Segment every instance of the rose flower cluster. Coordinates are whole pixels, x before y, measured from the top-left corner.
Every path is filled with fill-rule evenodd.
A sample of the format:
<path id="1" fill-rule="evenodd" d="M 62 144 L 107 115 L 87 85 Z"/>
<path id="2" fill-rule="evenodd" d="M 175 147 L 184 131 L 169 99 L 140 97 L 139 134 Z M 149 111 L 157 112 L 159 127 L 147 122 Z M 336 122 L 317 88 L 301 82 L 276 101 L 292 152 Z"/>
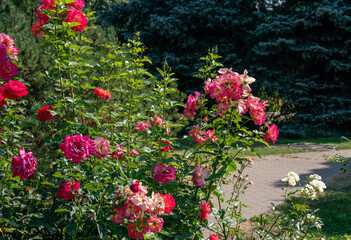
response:
<path id="1" fill-rule="evenodd" d="M 132 239 L 144 239 L 143 235 L 149 232 L 157 233 L 162 230 L 164 220 L 159 215 L 171 213 L 176 204 L 174 199 L 171 194 L 167 194 L 163 195 L 158 193 L 152 193 L 151 197 L 146 196 L 148 192 L 146 186 L 142 186 L 142 183 L 138 181 L 134 181 L 130 186 L 125 186 L 123 194 L 120 192 L 116 195 L 118 204 L 112 209 L 111 221 L 117 224 L 128 223 L 128 228 L 129 234 Z"/>
<path id="2" fill-rule="evenodd" d="M 51 18 L 51 16 L 55 14 L 56 6 L 55 0 L 42 0 L 42 5 L 40 5 L 36 11 L 37 16 L 38 20 L 33 24 L 30 30 L 35 34 L 33 36 L 40 38 L 45 35 L 45 26 Z M 82 31 L 86 28 L 87 24 L 87 19 L 83 13 L 81 12 L 83 7 L 85 6 L 84 0 L 75 0 L 74 2 L 66 4 L 66 7 L 71 7 L 60 16 L 66 22 L 70 23 L 72 22 L 79 23 L 79 25 L 70 27 L 73 31 Z"/>
<path id="3" fill-rule="evenodd" d="M 265 122 L 266 118 L 265 109 L 266 111 L 267 101 L 261 102 L 259 97 L 254 97 L 251 93 L 251 89 L 249 85 L 256 81 L 254 78 L 248 76 L 246 69 L 242 75 L 232 71 L 232 69 L 223 68 L 218 70 L 219 74 L 215 79 L 208 79 L 205 83 L 205 93 L 217 102 L 217 109 L 216 116 L 220 116 L 222 118 L 227 113 L 230 108 L 235 108 L 240 116 L 249 112 L 254 124 L 261 126 Z M 196 91 L 193 95 L 189 95 L 188 99 L 185 105 L 184 114 L 187 119 L 194 119 L 196 115 L 196 110 L 200 109 L 202 104 L 202 95 Z M 217 138 L 213 137 L 214 132 L 202 131 L 200 133 L 199 126 L 196 125 L 194 129 L 189 132 L 199 144 L 203 144 L 206 140 L 210 139 L 214 142 Z M 279 132 L 276 125 L 273 124 L 270 126 L 266 124 L 268 131 L 264 138 L 269 142 L 275 143 L 278 137 Z"/>
<path id="4" fill-rule="evenodd" d="M 3 33 L 0 33 L 0 78 L 8 82 L 1 86 L 0 87 L 0 107 L 4 106 L 6 102 L 5 99 L 12 99 L 16 100 L 21 97 L 28 95 L 27 88 L 22 82 L 10 80 L 12 77 L 16 77 L 18 75 L 17 71 L 18 69 L 17 65 L 7 58 L 15 59 L 16 61 L 17 57 L 18 49 L 14 47 L 14 40 L 9 36 Z"/>

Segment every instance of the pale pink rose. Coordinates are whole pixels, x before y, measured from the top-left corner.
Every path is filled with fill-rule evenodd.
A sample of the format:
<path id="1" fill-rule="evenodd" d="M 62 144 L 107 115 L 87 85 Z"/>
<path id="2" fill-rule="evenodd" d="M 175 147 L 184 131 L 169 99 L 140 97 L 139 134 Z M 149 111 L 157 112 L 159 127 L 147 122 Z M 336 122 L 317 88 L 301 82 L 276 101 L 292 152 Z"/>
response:
<path id="1" fill-rule="evenodd" d="M 194 169 L 192 173 L 193 175 L 192 180 L 195 186 L 205 187 L 206 185 L 205 178 L 206 180 L 209 176 L 209 172 L 204 168 L 200 166 L 196 166 L 195 171 Z"/>
<path id="2" fill-rule="evenodd" d="M 146 131 L 147 128 L 151 126 L 149 121 L 148 119 L 145 123 L 138 121 L 136 127 L 136 128 L 138 131 L 138 133 L 142 131 Z"/>
<path id="3" fill-rule="evenodd" d="M 244 114 L 248 111 L 248 108 L 245 102 L 243 101 L 245 100 L 239 99 L 237 103 L 237 111 L 241 117 Z"/>
<path id="4" fill-rule="evenodd" d="M 154 210 L 153 201 L 148 197 L 143 194 L 139 194 L 137 193 L 133 195 L 130 200 L 131 200 L 134 205 L 136 206 L 142 211 L 149 214 L 153 212 Z"/>
<path id="5" fill-rule="evenodd" d="M 234 72 L 227 74 L 226 77 L 227 82 L 231 84 L 235 84 L 236 83 L 240 84 L 241 82 L 240 83 L 241 78 L 240 74 L 237 73 L 237 72 Z"/>
<path id="6" fill-rule="evenodd" d="M 195 115 L 196 117 L 196 112 L 191 109 L 185 108 L 183 112 L 184 116 L 188 119 L 194 119 Z"/>
<path id="7" fill-rule="evenodd" d="M 95 140 L 96 148 L 95 156 L 99 159 L 103 158 L 107 156 L 111 150 L 109 142 L 105 140 L 105 139 L 101 137 L 97 137 Z"/>
<path id="8" fill-rule="evenodd" d="M 10 36 L 3 33 L 0 33 L 0 44 L 4 43 L 7 47 L 14 44 L 14 41 Z"/>
<path id="9" fill-rule="evenodd" d="M 279 131 L 276 125 L 274 124 L 273 123 L 270 127 L 267 123 L 266 127 L 268 128 L 266 135 L 265 134 L 264 139 L 269 143 L 271 142 L 275 143 L 277 140 L 279 133 Z"/>
<path id="10" fill-rule="evenodd" d="M 149 217 L 151 218 L 147 220 L 148 228 L 147 226 L 148 231 L 150 231 L 154 233 L 156 233 L 162 230 L 163 225 L 164 221 L 163 219 L 158 217 L 155 215 Z"/>
<path id="11" fill-rule="evenodd" d="M 165 213 L 165 202 L 161 194 L 157 193 L 156 194 L 152 193 L 152 202 L 153 200 L 154 213 L 158 215 Z"/>
<path id="12" fill-rule="evenodd" d="M 176 175 L 176 170 L 174 166 L 172 165 L 166 166 L 162 163 L 158 163 L 153 167 L 152 172 L 153 172 L 155 181 L 167 184 L 169 183 L 169 180 L 174 180 Z"/>
<path id="13" fill-rule="evenodd" d="M 129 201 L 126 201 L 126 203 L 124 211 L 124 216 L 129 217 L 130 217 L 134 214 L 137 214 L 139 212 L 139 208 L 135 205 L 133 203 L 131 200 L 127 200 Z"/>
<path id="14" fill-rule="evenodd" d="M 11 45 L 11 47 L 10 45 L 7 49 L 8 54 L 9 52 L 9 58 L 16 60 L 17 60 L 18 49 Z"/>
<path id="15" fill-rule="evenodd" d="M 20 180 L 24 180 L 31 176 L 35 170 L 35 169 L 37 165 L 37 160 L 34 156 L 33 158 L 33 153 L 31 152 L 26 153 L 24 148 L 22 147 L 19 151 L 19 158 L 17 157 L 13 157 L 12 161 L 13 175 L 12 177 L 20 176 Z"/>

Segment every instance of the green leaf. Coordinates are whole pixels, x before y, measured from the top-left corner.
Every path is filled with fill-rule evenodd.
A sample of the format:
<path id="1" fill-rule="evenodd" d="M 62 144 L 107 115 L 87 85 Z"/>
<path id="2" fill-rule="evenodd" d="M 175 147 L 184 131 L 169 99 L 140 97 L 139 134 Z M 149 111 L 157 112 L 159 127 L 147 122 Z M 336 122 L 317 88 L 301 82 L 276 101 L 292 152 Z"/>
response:
<path id="1" fill-rule="evenodd" d="M 228 168 L 228 164 L 225 162 L 223 162 L 224 166 L 218 171 L 219 172 L 210 176 L 206 179 L 204 180 L 207 181 L 211 180 L 217 178 L 218 178 L 222 176 L 227 172 Z"/>
<path id="2" fill-rule="evenodd" d="M 61 174 L 63 173 L 57 172 L 53 174 L 54 177 L 59 178 L 63 178 L 65 177 Z"/>
<path id="3" fill-rule="evenodd" d="M 196 151 L 194 152 L 193 152 L 189 154 L 185 157 L 187 159 L 191 156 L 195 154 L 201 153 L 213 155 L 217 155 L 216 154 L 211 152 L 205 151 Z"/>
<path id="4" fill-rule="evenodd" d="M 21 177 L 17 176 L 13 178 L 10 179 L 17 181 L 15 182 L 20 182 L 20 178 Z"/>
<path id="5" fill-rule="evenodd" d="M 63 208 L 59 208 L 61 209 L 56 209 L 55 212 L 57 213 L 68 212 L 72 212 L 70 210 Z"/>

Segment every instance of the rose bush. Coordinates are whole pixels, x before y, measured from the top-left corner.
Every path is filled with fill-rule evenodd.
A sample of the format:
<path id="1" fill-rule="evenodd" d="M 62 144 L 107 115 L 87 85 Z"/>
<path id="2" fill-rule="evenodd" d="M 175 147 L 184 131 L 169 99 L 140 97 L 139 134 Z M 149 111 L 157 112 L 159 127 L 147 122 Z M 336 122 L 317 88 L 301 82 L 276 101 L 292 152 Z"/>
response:
<path id="1" fill-rule="evenodd" d="M 25 97 L 29 94 L 25 85 L 17 76 L 18 67 L 11 64 L 7 58 L 16 59 L 18 52 L 11 37 L 0 33 L 0 55 L 7 68 L 0 68 L 2 80 L 8 81 L 0 87 L 1 119 L 2 124 L 0 162 L 1 233 L 4 238 L 55 239 L 203 239 L 203 228 L 208 228 L 208 218 L 211 213 L 217 221 L 210 229 L 214 232 L 209 239 L 228 239 L 241 236 L 237 226 L 242 222 L 240 195 L 250 182 L 241 176 L 244 170 L 253 161 L 240 154 L 255 143 L 276 142 L 279 132 L 276 126 L 266 121 L 265 108 L 266 102 L 254 96 L 249 85 L 255 81 L 245 70 L 242 75 L 224 67 L 215 61 L 218 57 L 214 51 L 210 51 L 198 76 L 204 80 L 204 92 L 190 94 L 185 105 L 180 101 L 173 76 L 169 67 L 165 62 L 163 69 L 159 69 L 160 78 L 151 75 L 143 66 L 151 61 L 143 55 L 145 49 L 139 40 L 138 34 L 126 44 L 118 45 L 113 43 L 97 46 L 83 35 L 92 14 L 83 14 L 84 0 L 43 0 L 37 11 L 38 21 L 30 28 L 36 37 L 41 37 L 45 44 L 45 56 L 52 62 L 54 71 L 45 75 L 54 87 L 50 95 L 38 105 L 42 107 L 36 116 L 40 121 L 40 126 L 28 132 L 29 127 L 23 124 L 23 119 L 32 113 L 25 110 L 26 104 Z M 231 183 L 234 189 L 226 207 L 217 207 L 212 203 L 215 197 L 219 203 L 224 202 L 222 184 Z M 99 47 L 106 53 L 98 63 L 91 62 L 89 57 L 94 51 L 94 47 Z M 25 140 L 43 135 L 42 144 L 36 148 Z M 180 141 L 175 135 L 183 127 L 190 133 Z M 311 186 L 322 188 L 318 182 L 311 182 Z M 226 176 L 234 176 L 230 182 Z M 192 123 L 185 126 L 187 119 Z M 19 150 L 19 157 L 14 154 Z M 34 152 L 26 152 L 25 148 Z"/>

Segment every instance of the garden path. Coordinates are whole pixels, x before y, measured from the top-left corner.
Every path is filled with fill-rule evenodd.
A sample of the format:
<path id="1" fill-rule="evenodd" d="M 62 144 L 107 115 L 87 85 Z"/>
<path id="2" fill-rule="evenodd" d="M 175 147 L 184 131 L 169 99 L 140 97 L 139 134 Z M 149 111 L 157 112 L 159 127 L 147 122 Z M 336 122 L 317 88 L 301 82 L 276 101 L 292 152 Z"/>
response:
<path id="1" fill-rule="evenodd" d="M 244 173 L 249 175 L 249 180 L 253 180 L 253 185 L 250 184 L 244 195 L 241 196 L 241 201 L 249 206 L 242 209 L 243 217 L 248 218 L 259 215 L 271 209 L 271 203 L 278 205 L 284 202 L 283 193 L 282 187 L 286 185 L 280 180 L 286 176 L 288 172 L 293 171 L 299 175 L 302 182 L 304 180 L 311 174 L 319 174 L 322 178 L 323 181 L 340 172 L 341 164 L 333 164 L 326 160 L 325 159 L 324 155 L 331 156 L 340 153 L 342 156 L 350 158 L 351 156 L 351 150 L 335 150 L 329 147 L 313 146 L 313 149 L 305 149 L 309 152 L 291 154 L 273 155 L 264 156 L 260 159 L 254 157 L 254 164 L 250 167 L 246 168 Z M 232 189 L 230 185 L 223 186 L 223 190 L 226 194 L 225 197 L 229 199 Z M 213 222 L 215 218 L 211 217 L 209 219 L 209 223 Z M 206 231 L 205 232 L 205 236 L 210 234 Z M 213 201 L 214 205 L 218 205 Z"/>

